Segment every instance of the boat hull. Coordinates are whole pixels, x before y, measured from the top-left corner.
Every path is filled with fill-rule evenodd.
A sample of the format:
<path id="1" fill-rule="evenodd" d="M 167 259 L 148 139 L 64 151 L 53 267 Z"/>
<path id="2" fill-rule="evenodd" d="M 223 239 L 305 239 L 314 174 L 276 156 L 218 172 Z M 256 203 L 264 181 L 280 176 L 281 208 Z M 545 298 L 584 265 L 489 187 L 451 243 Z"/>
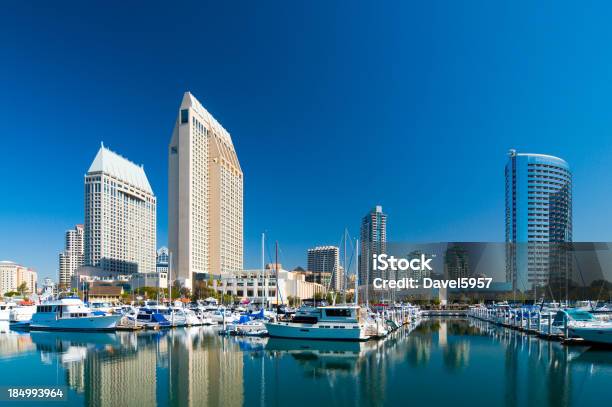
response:
<path id="1" fill-rule="evenodd" d="M 570 333 L 574 336 L 580 337 L 581 338 L 588 342 L 604 344 L 608 345 L 612 345 L 612 326 L 609 325 L 605 327 L 599 327 L 595 326 L 591 327 L 574 327 L 569 329 Z"/>
<path id="2" fill-rule="evenodd" d="M 286 322 L 267 322 L 265 326 L 270 337 L 297 339 L 326 340 L 364 341 L 370 339 L 359 325 L 337 325 L 344 328 L 336 328 L 332 327 L 324 328 L 317 324 L 306 324 Z"/>
<path id="3" fill-rule="evenodd" d="M 112 315 L 108 316 L 102 316 L 75 318 L 68 318 L 50 319 L 38 321 L 33 319 L 29 326 L 29 330 L 47 330 L 70 331 L 113 331 L 117 329 L 118 323 L 122 317 L 121 315 Z"/>

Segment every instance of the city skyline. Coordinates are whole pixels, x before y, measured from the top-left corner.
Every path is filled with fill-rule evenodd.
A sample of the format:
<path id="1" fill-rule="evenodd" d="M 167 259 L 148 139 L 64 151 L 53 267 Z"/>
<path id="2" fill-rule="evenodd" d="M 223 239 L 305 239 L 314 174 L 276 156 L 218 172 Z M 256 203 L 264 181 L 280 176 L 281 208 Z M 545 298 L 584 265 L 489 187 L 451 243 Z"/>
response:
<path id="1" fill-rule="evenodd" d="M 55 279 L 65 231 L 84 219 L 82 181 L 93 152 L 102 140 L 132 160 L 144 165 L 158 199 L 158 246 L 167 245 L 167 147 L 179 97 L 191 90 L 231 133 L 245 174 L 244 209 L 244 269 L 260 267 L 260 234 L 265 231 L 270 244 L 280 241 L 280 261 L 290 268 L 305 264 L 305 249 L 317 245 L 338 245 L 345 227 L 356 237 L 364 211 L 380 203 L 389 215 L 389 241 L 504 241 L 504 195 L 502 163 L 509 148 L 561 157 L 573 166 L 573 241 L 609 241 L 612 224 L 607 203 L 612 195 L 608 180 L 612 143 L 608 101 L 612 88 L 606 72 L 607 26 L 603 13 L 580 9 L 590 18 L 574 21 L 576 30 L 565 30 L 568 14 L 558 10 L 518 11 L 500 4 L 495 30 L 476 5 L 448 5 L 444 10 L 422 5 L 427 13 L 411 13 L 406 4 L 393 11 L 333 5 L 347 17 L 339 29 L 334 18 L 317 7 L 295 13 L 275 5 L 246 5 L 240 12 L 220 4 L 210 9 L 194 9 L 187 19 L 196 23 L 206 14 L 220 17 L 199 28 L 185 22 L 182 11 L 150 8 L 146 18 L 135 22 L 127 18 L 135 8 L 118 17 L 102 7 L 93 11 L 85 5 L 74 6 L 93 20 L 86 26 L 60 5 L 42 14 L 31 14 L 19 4 L 11 4 L 0 18 L 4 37 L 14 39 L 3 51 L 2 76 L 8 79 L 0 98 L 0 129 L 5 136 L 5 154 L 0 162 L 8 198 L 0 201 L 0 258 L 17 262 Z M 316 28 L 305 22 L 315 15 L 322 19 Z M 251 23 L 253 12 L 262 18 L 257 24 Z M 520 29 L 511 21 L 526 18 Z M 367 30 L 357 22 L 370 20 Z M 32 100 L 36 105 L 36 115 L 31 114 Z"/>

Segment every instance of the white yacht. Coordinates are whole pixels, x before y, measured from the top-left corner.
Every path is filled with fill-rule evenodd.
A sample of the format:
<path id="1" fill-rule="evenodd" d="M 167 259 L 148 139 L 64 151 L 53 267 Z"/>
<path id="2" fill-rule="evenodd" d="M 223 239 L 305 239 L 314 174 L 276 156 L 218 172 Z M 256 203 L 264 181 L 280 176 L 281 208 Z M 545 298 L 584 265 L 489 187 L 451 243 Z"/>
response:
<path id="1" fill-rule="evenodd" d="M 601 322 L 590 313 L 579 308 L 573 308 L 571 309 L 562 309 L 557 312 L 552 322 L 551 333 L 559 335 L 565 335 L 565 329 L 567 328 L 568 332 L 567 333 L 569 338 L 580 336 L 574 332 L 574 328 L 587 327 Z"/>
<path id="2" fill-rule="evenodd" d="M 0 301 L 0 321 L 9 321 L 10 319 L 10 311 L 17 305 L 13 302 L 8 302 Z"/>
<path id="3" fill-rule="evenodd" d="M 32 316 L 36 311 L 36 306 L 33 302 L 27 301 L 22 301 L 10 310 L 9 319 L 10 323 L 19 323 L 29 321 L 31 320 Z"/>
<path id="4" fill-rule="evenodd" d="M 93 301 L 88 304 L 88 306 L 94 311 L 98 311 L 103 312 L 107 314 L 114 314 L 117 309 L 117 307 L 115 307 L 109 303 L 101 301 Z"/>
<path id="5" fill-rule="evenodd" d="M 221 307 L 214 311 L 210 313 L 210 317 L 213 322 L 219 324 L 223 324 L 224 322 L 227 324 L 236 322 L 239 318 L 239 314 L 237 315 L 233 313 L 229 310 Z"/>
<path id="6" fill-rule="evenodd" d="M 304 307 L 299 309 L 289 321 L 281 320 L 274 322 L 266 322 L 265 326 L 268 332 L 269 336 L 281 338 L 312 339 L 339 340 L 347 340 L 358 341 L 371 339 L 367 331 L 367 325 L 365 313 L 359 306 L 353 305 L 341 305 L 339 306 Z"/>
<path id="7" fill-rule="evenodd" d="M 612 345 L 612 322 L 608 321 L 603 321 L 597 318 L 592 314 L 581 309 L 570 311 L 566 311 L 566 318 L 568 319 L 567 328 L 569 337 L 579 337 L 589 342 L 610 345 Z"/>
<path id="8" fill-rule="evenodd" d="M 166 318 L 166 317 L 155 309 L 144 307 L 137 308 L 133 307 L 126 311 L 124 315 L 136 326 L 141 326 L 147 329 L 154 329 L 167 328 L 171 327 L 171 323 Z"/>
<path id="9" fill-rule="evenodd" d="M 106 315 L 100 312 L 94 312 L 88 307 L 78 298 L 64 298 L 59 300 L 49 301 L 37 306 L 36 313 L 33 314 L 29 327 L 32 330 L 59 330 L 92 331 L 115 330 L 118 323 L 123 315 Z"/>

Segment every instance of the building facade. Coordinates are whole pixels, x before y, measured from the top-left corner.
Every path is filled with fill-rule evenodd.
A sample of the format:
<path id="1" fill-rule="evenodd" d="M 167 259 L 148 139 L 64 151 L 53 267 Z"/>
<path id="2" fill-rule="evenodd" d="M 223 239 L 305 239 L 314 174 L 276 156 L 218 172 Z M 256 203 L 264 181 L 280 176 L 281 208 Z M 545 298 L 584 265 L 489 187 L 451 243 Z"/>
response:
<path id="1" fill-rule="evenodd" d="M 526 291 L 536 287 L 545 285 L 550 281 L 551 275 L 568 275 L 570 266 L 567 261 L 560 261 L 564 265 L 559 268 L 553 266 L 560 257 L 565 257 L 557 251 L 565 243 L 572 242 L 572 176 L 568 163 L 562 159 L 550 155 L 518 153 L 514 150 L 510 150 L 505 170 L 505 194 L 506 198 L 505 213 L 505 239 L 507 243 L 506 270 L 507 281 L 511 282 L 514 290 Z"/>
<path id="2" fill-rule="evenodd" d="M 68 288 L 70 285 L 71 279 L 75 271 L 84 264 L 84 226 L 81 224 L 77 224 L 74 229 L 66 231 L 65 236 L 65 246 L 63 251 L 59 255 L 59 288 Z"/>
<path id="3" fill-rule="evenodd" d="M 306 281 L 303 272 L 294 272 L 285 270 L 279 267 L 279 269 L 267 268 L 262 272 L 262 269 L 246 270 L 220 276 L 220 278 L 212 280 L 213 286 L 219 292 L 230 295 L 236 298 L 242 298 L 247 299 L 254 303 L 267 305 L 276 304 L 288 304 L 288 297 L 294 297 L 300 300 L 312 299 L 316 295 L 324 296 L 326 292 L 326 288 L 322 284 Z"/>
<path id="4" fill-rule="evenodd" d="M 308 271 L 312 271 L 315 276 L 318 273 L 331 273 L 331 280 L 329 289 L 337 292 L 344 290 L 344 269 L 340 265 L 339 254 L 340 252 L 338 247 L 334 246 L 319 246 L 314 248 L 308 249 L 307 259 Z M 318 281 L 323 282 L 322 278 Z"/>
<path id="5" fill-rule="evenodd" d="M 28 293 L 36 293 L 37 285 L 37 273 L 33 270 L 10 261 L 0 261 L 0 297 L 9 292 L 16 292 L 21 285 L 25 282 Z"/>
<path id="6" fill-rule="evenodd" d="M 156 200 L 145 173 L 144 168 L 111 151 L 102 145 L 90 167 L 85 177 L 85 203 L 84 248 L 85 265 L 98 267 L 104 270 L 121 274 L 142 273 L 151 273 L 156 271 Z"/>
<path id="7" fill-rule="evenodd" d="M 181 103 L 169 147 L 169 250 L 171 254 L 172 270 L 183 285 L 191 289 L 194 273 L 225 274 L 240 271 L 243 267 L 243 174 L 230 135 L 190 92 L 186 92 Z"/>
<path id="8" fill-rule="evenodd" d="M 375 274 L 372 269 L 372 255 L 386 252 L 387 235 L 386 234 L 387 216 L 382 210 L 382 206 L 376 205 L 362 220 L 360 230 L 360 244 L 359 267 L 359 286 L 371 285 L 374 279 L 381 276 Z"/>
<path id="9" fill-rule="evenodd" d="M 470 276 L 469 259 L 468 251 L 465 249 L 457 245 L 453 245 L 448 247 L 445 253 L 444 262 L 445 277 L 451 279 L 465 278 Z"/>

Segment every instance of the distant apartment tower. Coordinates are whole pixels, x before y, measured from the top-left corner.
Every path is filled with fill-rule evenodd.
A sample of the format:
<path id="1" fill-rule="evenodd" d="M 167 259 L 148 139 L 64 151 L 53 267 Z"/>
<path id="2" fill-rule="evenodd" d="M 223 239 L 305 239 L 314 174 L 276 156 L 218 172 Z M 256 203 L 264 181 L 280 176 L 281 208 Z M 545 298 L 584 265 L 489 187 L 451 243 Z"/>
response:
<path id="1" fill-rule="evenodd" d="M 65 246 L 63 251 L 59 255 L 59 288 L 66 288 L 70 286 L 72 276 L 76 270 L 84 264 L 84 226 L 79 223 L 76 227 L 65 232 Z"/>
<path id="2" fill-rule="evenodd" d="M 30 293 L 36 293 L 37 285 L 37 274 L 35 271 L 11 261 L 0 261 L 0 297 L 9 292 L 16 292 L 24 282 L 27 288 L 26 291 Z"/>
<path id="3" fill-rule="evenodd" d="M 230 135 L 190 92 L 186 92 L 183 97 L 169 146 L 169 250 L 171 254 L 172 272 L 184 286 L 191 288 L 194 273 L 206 273 L 216 275 L 237 272 L 243 268 L 243 174 Z"/>
<path id="4" fill-rule="evenodd" d="M 469 264 L 469 258 L 467 250 L 457 245 L 453 245 L 446 249 L 444 261 L 445 276 L 450 279 L 456 279 L 469 277 L 470 273 Z"/>
<path id="5" fill-rule="evenodd" d="M 420 281 L 424 278 L 428 278 L 431 277 L 431 271 L 427 269 L 421 270 L 420 268 L 416 270 L 408 270 L 404 272 L 400 270 L 397 274 L 396 278 L 412 278 Z M 415 250 L 410 252 L 407 256 L 407 260 L 421 259 L 423 255 L 427 258 L 432 258 L 436 256 L 424 252 L 420 250 Z"/>
<path id="6" fill-rule="evenodd" d="M 143 273 L 156 272 L 156 200 L 143 168 L 106 148 L 102 144 L 85 177 L 85 205 L 84 248 L 85 264 L 120 274 Z"/>
<path id="7" fill-rule="evenodd" d="M 382 206 L 377 205 L 362 219 L 360 231 L 360 244 L 359 267 L 359 285 L 372 284 L 374 278 L 381 276 L 375 276 L 372 267 L 372 254 L 386 253 L 386 246 L 387 238 L 386 233 L 387 215 L 382 210 Z"/>
<path id="8" fill-rule="evenodd" d="M 307 262 L 309 271 L 313 272 L 314 281 L 322 284 L 326 273 L 331 273 L 331 280 L 329 288 L 335 291 L 342 291 L 344 288 L 344 268 L 340 266 L 339 255 L 339 248 L 335 246 L 321 246 L 309 249 Z M 317 282 L 317 276 L 319 277 Z"/>
<path id="9" fill-rule="evenodd" d="M 551 261 L 564 256 L 557 250 L 565 243 L 572 241 L 572 177 L 568 163 L 560 158 L 548 155 L 519 153 L 510 149 L 505 170 L 505 224 L 507 248 L 506 265 L 507 281 L 512 283 L 513 289 L 528 290 L 548 283 L 552 273 L 567 273 L 569 265 L 564 261 L 565 267 L 553 271 Z"/>

